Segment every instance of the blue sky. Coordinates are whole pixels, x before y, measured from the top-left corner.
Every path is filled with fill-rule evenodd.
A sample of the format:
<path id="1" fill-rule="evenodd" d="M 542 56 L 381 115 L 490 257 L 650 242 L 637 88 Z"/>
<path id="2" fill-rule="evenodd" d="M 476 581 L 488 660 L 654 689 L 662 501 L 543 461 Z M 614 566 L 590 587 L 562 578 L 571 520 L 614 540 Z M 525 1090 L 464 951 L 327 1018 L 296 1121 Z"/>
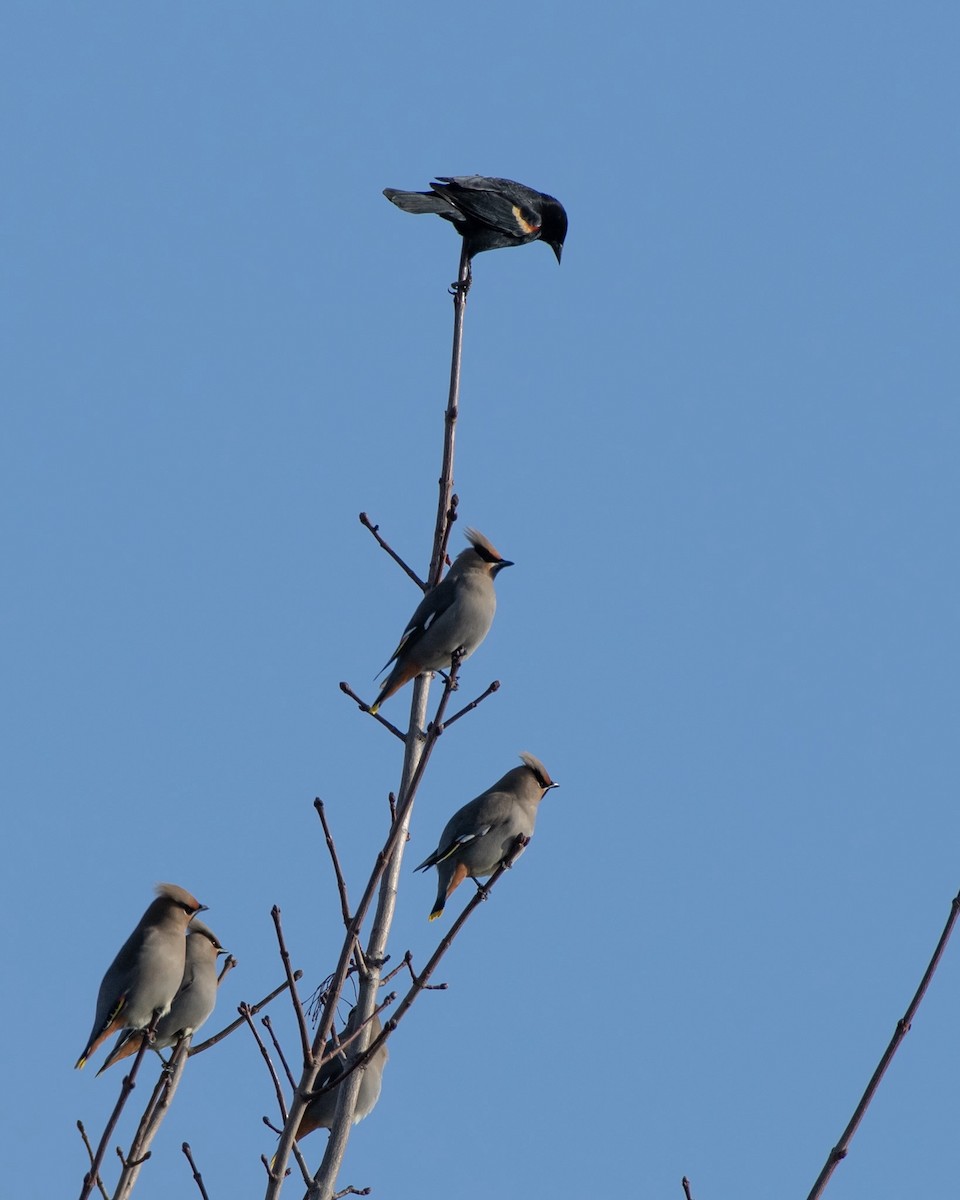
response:
<path id="1" fill-rule="evenodd" d="M 468 307 L 456 482 L 463 516 L 518 565 L 502 575 L 494 631 L 462 672 L 465 697 L 500 678 L 502 690 L 442 740 L 417 805 L 392 947 L 425 962 L 440 932 L 427 922 L 435 879 L 412 874 L 452 812 L 531 750 L 562 785 L 545 800 L 533 845 L 458 942 L 440 973 L 451 988 L 420 1000 L 393 1041 L 380 1107 L 354 1133 L 342 1179 L 390 1197 L 616 1194 L 679 1199 L 685 1173 L 698 1200 L 806 1195 L 916 986 L 958 887 L 958 321 L 957 8 L 944 3 L 506 5 L 494 0 L 479 15 L 445 6 L 10 4 L 0 20 L 5 161 L 2 480 L 4 785 L 8 806 L 6 961 L 7 1100 L 0 1142 L 18 1196 L 78 1193 L 85 1162 L 74 1122 L 101 1129 L 121 1080 L 74 1072 L 104 970 L 162 879 L 190 887 L 209 907 L 209 923 L 238 958 L 214 1023 L 280 981 L 269 909 L 279 903 L 295 960 L 314 986 L 334 967 L 340 910 L 311 800 L 324 796 L 355 899 L 386 826 L 386 796 L 399 777 L 398 745 L 339 694 L 341 678 L 367 696 L 418 596 L 356 521 L 361 509 L 424 572 L 435 504 L 458 240 L 442 221 L 398 213 L 380 189 L 425 186 L 434 173 L 505 174 L 561 197 L 571 221 L 562 267 L 544 245 L 479 257 Z M 827 1194 L 836 1200 L 951 1192 L 960 1174 L 955 1122 L 957 946 L 952 946 L 912 1031 Z M 193 1064 L 136 1192 L 143 1199 L 195 1194 L 179 1144 L 189 1139 L 212 1197 L 260 1195 L 273 1092 L 250 1037 L 239 1034 Z M 289 1010 L 274 1013 L 295 1046 Z"/>

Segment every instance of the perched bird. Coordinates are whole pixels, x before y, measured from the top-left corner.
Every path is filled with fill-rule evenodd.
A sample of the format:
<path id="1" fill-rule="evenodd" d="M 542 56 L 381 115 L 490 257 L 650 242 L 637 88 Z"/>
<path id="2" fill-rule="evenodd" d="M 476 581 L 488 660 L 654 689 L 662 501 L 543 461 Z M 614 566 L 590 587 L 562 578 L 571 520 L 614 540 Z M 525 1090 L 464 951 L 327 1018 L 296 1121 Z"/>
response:
<path id="1" fill-rule="evenodd" d="M 167 1013 L 183 977 L 186 946 L 186 929 L 193 915 L 207 908 L 184 889 L 172 884 L 161 884 L 156 887 L 157 898 L 152 902 L 108 969 L 100 985 L 94 1022 L 88 1042 L 74 1067 L 82 1068 L 89 1057 L 107 1038 L 118 1030 L 146 1030 L 157 1015 L 162 1016 Z"/>
<path id="2" fill-rule="evenodd" d="M 429 919 L 434 920 L 441 915 L 447 899 L 464 879 L 492 875 L 508 855 L 519 835 L 532 837 L 539 805 L 548 790 L 557 786 L 541 762 L 531 754 L 523 752 L 520 757 L 524 765 L 510 770 L 486 791 L 459 809 L 449 821 L 444 829 L 437 849 L 414 870 L 420 871 L 436 865 L 439 877 L 438 895 Z"/>
<path id="3" fill-rule="evenodd" d="M 384 189 L 384 195 L 399 208 L 410 213 L 434 213 L 451 222 L 462 236 L 468 261 L 479 252 L 521 245 L 541 239 L 552 248 L 559 263 L 568 226 L 567 215 L 562 205 L 554 198 L 509 179 L 475 176 L 441 177 L 430 184 L 431 192 L 413 192 L 390 188 Z"/>
<path id="4" fill-rule="evenodd" d="M 388 1050 L 385 1042 L 376 1051 L 367 1063 L 360 1069 L 363 1073 L 353 1120 L 354 1125 L 368 1115 L 373 1110 L 380 1096 L 383 1070 L 388 1057 Z M 315 1097 L 307 1106 L 296 1134 L 297 1141 L 319 1128 L 331 1129 L 337 1104 L 339 1084 Z M 316 1091 L 336 1081 L 358 1056 L 355 1042 L 322 1065 L 316 1081 Z M 351 1012 L 345 1027 L 340 1035 L 341 1042 L 354 1033 L 355 1008 Z M 381 1034 L 382 1026 L 379 1017 L 375 1015 L 370 1022 L 370 1043 Z M 328 1054 L 336 1048 L 332 1038 L 327 1044 Z"/>
<path id="5" fill-rule="evenodd" d="M 186 940 L 185 963 L 181 982 L 168 1013 L 158 1022 L 153 1048 L 158 1051 L 174 1045 L 182 1036 L 194 1033 L 204 1024 L 214 1009 L 218 990 L 217 957 L 227 952 L 207 925 L 195 917 L 189 924 Z M 145 1034 L 138 1030 L 128 1030 L 122 1034 L 97 1073 L 99 1075 L 113 1064 L 134 1054 L 139 1050 Z"/>
<path id="6" fill-rule="evenodd" d="M 465 533 L 472 545 L 460 553 L 441 582 L 424 596 L 405 630 L 397 648 L 380 673 L 395 663 L 370 711 L 375 715 L 381 704 L 412 679 L 424 672 L 451 667 L 454 652 L 462 648 L 464 659 L 473 653 L 489 632 L 497 606 L 493 580 L 501 570 L 515 564 L 504 559 L 486 538 L 476 530 L 468 528 Z"/>

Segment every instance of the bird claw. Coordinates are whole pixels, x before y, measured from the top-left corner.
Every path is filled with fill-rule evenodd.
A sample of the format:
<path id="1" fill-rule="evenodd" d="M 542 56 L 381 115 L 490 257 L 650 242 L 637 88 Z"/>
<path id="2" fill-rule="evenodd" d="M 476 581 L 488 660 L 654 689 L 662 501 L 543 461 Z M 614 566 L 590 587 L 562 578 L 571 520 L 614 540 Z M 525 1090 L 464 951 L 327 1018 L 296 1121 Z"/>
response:
<path id="1" fill-rule="evenodd" d="M 486 885 L 475 879 L 472 879 L 477 888 L 478 897 L 481 902 L 485 902 L 489 897 L 489 890 Z"/>
<path id="2" fill-rule="evenodd" d="M 450 295 L 455 297 L 460 296 L 465 300 L 472 284 L 472 266 L 468 263 L 467 273 L 464 277 L 453 282 L 449 287 L 448 291 Z"/>

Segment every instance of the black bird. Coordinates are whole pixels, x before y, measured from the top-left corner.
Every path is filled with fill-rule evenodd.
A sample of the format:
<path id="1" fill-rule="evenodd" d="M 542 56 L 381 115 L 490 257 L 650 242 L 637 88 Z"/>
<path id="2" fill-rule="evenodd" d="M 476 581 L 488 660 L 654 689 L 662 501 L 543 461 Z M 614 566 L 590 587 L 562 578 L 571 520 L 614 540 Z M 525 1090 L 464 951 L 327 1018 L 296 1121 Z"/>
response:
<path id="1" fill-rule="evenodd" d="M 552 248 L 559 263 L 568 225 L 566 212 L 558 200 L 512 180 L 474 175 L 457 177 L 440 177 L 430 184 L 432 192 L 415 192 L 386 188 L 383 194 L 399 208 L 412 213 L 434 213 L 453 223 L 464 240 L 464 250 L 468 261 L 479 252 L 525 244 L 537 240 L 543 240 Z"/>

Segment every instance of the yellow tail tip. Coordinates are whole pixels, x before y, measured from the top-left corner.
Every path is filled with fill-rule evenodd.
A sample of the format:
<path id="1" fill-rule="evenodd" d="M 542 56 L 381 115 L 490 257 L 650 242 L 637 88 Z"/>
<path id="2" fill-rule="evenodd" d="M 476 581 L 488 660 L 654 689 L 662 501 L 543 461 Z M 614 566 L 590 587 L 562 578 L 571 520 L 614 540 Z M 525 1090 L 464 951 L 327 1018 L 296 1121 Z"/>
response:
<path id="1" fill-rule="evenodd" d="M 442 913 L 442 909 L 438 909 L 430 914 L 428 919 L 432 922 L 440 917 Z"/>
<path id="2" fill-rule="evenodd" d="M 87 1059 L 86 1055 L 82 1055 L 75 1064 L 74 1069 L 82 1069 L 86 1063 Z"/>
<path id="3" fill-rule="evenodd" d="M 378 701 L 373 706 L 369 707 L 368 712 L 372 715 L 377 716 L 380 706 Z"/>

